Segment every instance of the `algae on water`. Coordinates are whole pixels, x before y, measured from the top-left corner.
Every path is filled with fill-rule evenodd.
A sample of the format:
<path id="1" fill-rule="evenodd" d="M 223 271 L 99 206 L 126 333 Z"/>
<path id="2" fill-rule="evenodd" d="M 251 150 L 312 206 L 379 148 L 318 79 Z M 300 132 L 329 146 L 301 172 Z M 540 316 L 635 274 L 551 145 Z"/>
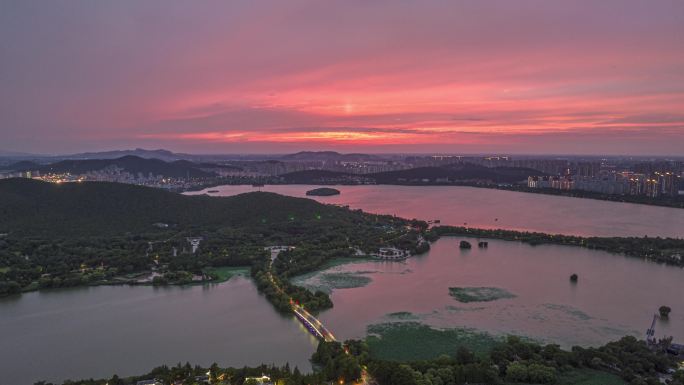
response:
<path id="1" fill-rule="evenodd" d="M 504 289 L 493 287 L 449 287 L 449 294 L 454 298 L 460 302 L 466 303 L 473 302 L 487 302 L 502 299 L 514 298 L 517 296 Z"/>

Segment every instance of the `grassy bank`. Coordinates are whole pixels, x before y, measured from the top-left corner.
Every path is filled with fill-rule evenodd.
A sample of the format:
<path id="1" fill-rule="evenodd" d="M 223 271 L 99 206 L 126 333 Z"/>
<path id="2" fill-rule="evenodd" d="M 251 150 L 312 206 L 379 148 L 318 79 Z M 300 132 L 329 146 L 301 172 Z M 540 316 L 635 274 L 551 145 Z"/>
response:
<path id="1" fill-rule="evenodd" d="M 230 267 L 226 266 L 224 267 L 217 267 L 209 269 L 207 272 L 212 275 L 216 275 L 217 279 L 210 282 L 217 283 L 224 282 L 235 276 L 249 277 L 250 273 L 250 267 L 246 266 L 236 267 Z"/>

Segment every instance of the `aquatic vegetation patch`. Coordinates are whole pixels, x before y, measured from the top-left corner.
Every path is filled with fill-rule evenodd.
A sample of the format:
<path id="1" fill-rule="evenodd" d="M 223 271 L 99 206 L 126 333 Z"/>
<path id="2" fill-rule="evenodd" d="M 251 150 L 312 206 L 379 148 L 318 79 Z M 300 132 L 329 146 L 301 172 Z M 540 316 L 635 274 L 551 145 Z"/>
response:
<path id="1" fill-rule="evenodd" d="M 292 280 L 294 284 L 304 287 L 312 292 L 321 291 L 329 294 L 336 289 L 341 289 L 356 288 L 365 286 L 372 282 L 371 278 L 361 274 L 368 274 L 373 272 L 362 271 L 364 272 L 335 272 L 319 273 L 310 277 L 299 277 Z"/>
<path id="2" fill-rule="evenodd" d="M 453 355 L 459 346 L 466 346 L 477 354 L 486 354 L 502 339 L 483 332 L 465 328 L 443 329 L 436 329 L 419 322 L 389 322 L 370 325 L 367 329 L 368 335 L 366 339 L 372 357 L 378 359 L 401 361 L 408 361 L 434 359 L 444 354 Z"/>
<path id="3" fill-rule="evenodd" d="M 292 277 L 290 281 L 295 284 L 302 286 L 306 286 L 306 282 L 310 280 L 317 280 L 320 275 L 326 273 L 343 272 L 345 268 L 355 265 L 364 264 L 376 261 L 369 257 L 346 257 L 342 258 L 335 258 L 327 261 L 317 269 L 317 270 L 302 274 Z M 368 271 L 368 273 L 375 273 L 378 271 Z M 360 274 L 360 271 L 355 273 Z"/>
<path id="4" fill-rule="evenodd" d="M 590 320 L 594 318 L 578 309 L 571 306 L 558 304 L 543 304 L 542 306 L 550 310 L 555 310 L 563 312 L 578 320 Z"/>
<path id="5" fill-rule="evenodd" d="M 393 320 L 403 321 L 410 320 L 416 320 L 420 319 L 420 316 L 410 312 L 402 311 L 401 312 L 397 312 L 389 313 L 385 316 L 385 318 Z"/>
<path id="6" fill-rule="evenodd" d="M 322 284 L 333 289 L 353 288 L 362 287 L 368 285 L 372 280 L 371 278 L 361 275 L 355 272 L 344 272 L 342 273 L 326 273 L 322 275 L 321 280 Z"/>
<path id="7" fill-rule="evenodd" d="M 504 299 L 514 298 L 517 296 L 504 289 L 493 287 L 449 287 L 449 294 L 454 298 L 460 302 L 466 303 L 475 302 L 486 302 Z"/>
<path id="8" fill-rule="evenodd" d="M 366 263 L 376 261 L 370 257 L 361 256 L 356 257 L 346 257 L 334 258 L 325 262 L 318 270 L 319 271 L 331 269 L 337 267 L 348 265 Z"/>
<path id="9" fill-rule="evenodd" d="M 471 312 L 478 311 L 486 309 L 485 307 L 466 307 L 454 306 L 450 305 L 445 307 L 448 313 L 453 314 L 461 313 L 466 312 Z"/>

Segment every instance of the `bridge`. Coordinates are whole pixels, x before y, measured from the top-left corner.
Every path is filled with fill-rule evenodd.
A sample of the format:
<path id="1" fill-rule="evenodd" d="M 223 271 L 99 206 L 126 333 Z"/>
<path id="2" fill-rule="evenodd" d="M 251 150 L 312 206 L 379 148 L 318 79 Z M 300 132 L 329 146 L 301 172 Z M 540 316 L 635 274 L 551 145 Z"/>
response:
<path id="1" fill-rule="evenodd" d="M 333 342 L 337 340 L 332 333 L 315 317 L 300 305 L 294 302 L 294 300 L 290 297 L 289 299 L 291 308 L 297 318 L 309 331 L 314 336 L 327 342 Z M 273 261 L 277 258 L 281 251 L 290 250 L 295 247 L 290 246 L 272 246 L 264 248 L 271 252 L 271 258 L 267 272 L 268 279 L 270 280 L 274 287 L 280 294 L 287 295 L 274 278 L 272 270 Z"/>
<path id="2" fill-rule="evenodd" d="M 336 337 L 315 317 L 311 314 L 303 307 L 297 303 L 290 297 L 289 299 L 291 308 L 297 319 L 306 327 L 309 332 L 317 338 L 326 342 L 337 342 Z M 280 294 L 287 295 L 274 278 L 272 271 L 273 266 L 273 262 L 278 256 L 281 251 L 290 249 L 293 247 L 285 246 L 272 246 L 265 249 L 271 252 L 271 257 L 267 272 L 268 278 L 276 289 Z M 362 368 L 360 381 L 353 385 L 369 385 L 372 380 L 365 367 Z M 344 351 L 348 356 L 350 353 L 348 348 L 344 346 Z"/>
<path id="3" fill-rule="evenodd" d="M 315 317 L 298 304 L 292 303 L 292 309 L 295 315 L 300 321 L 314 336 L 327 342 L 332 342 L 336 341 L 335 336 Z"/>

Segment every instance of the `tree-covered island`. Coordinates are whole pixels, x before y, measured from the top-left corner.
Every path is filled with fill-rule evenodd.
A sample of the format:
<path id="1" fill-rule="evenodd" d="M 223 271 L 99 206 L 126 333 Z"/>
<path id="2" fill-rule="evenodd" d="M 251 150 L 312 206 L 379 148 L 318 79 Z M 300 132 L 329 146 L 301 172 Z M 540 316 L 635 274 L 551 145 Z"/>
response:
<path id="1" fill-rule="evenodd" d="M 340 191 L 334 188 L 324 187 L 320 187 L 322 188 L 318 188 L 307 191 L 306 194 L 308 196 L 329 196 L 340 195 Z"/>

